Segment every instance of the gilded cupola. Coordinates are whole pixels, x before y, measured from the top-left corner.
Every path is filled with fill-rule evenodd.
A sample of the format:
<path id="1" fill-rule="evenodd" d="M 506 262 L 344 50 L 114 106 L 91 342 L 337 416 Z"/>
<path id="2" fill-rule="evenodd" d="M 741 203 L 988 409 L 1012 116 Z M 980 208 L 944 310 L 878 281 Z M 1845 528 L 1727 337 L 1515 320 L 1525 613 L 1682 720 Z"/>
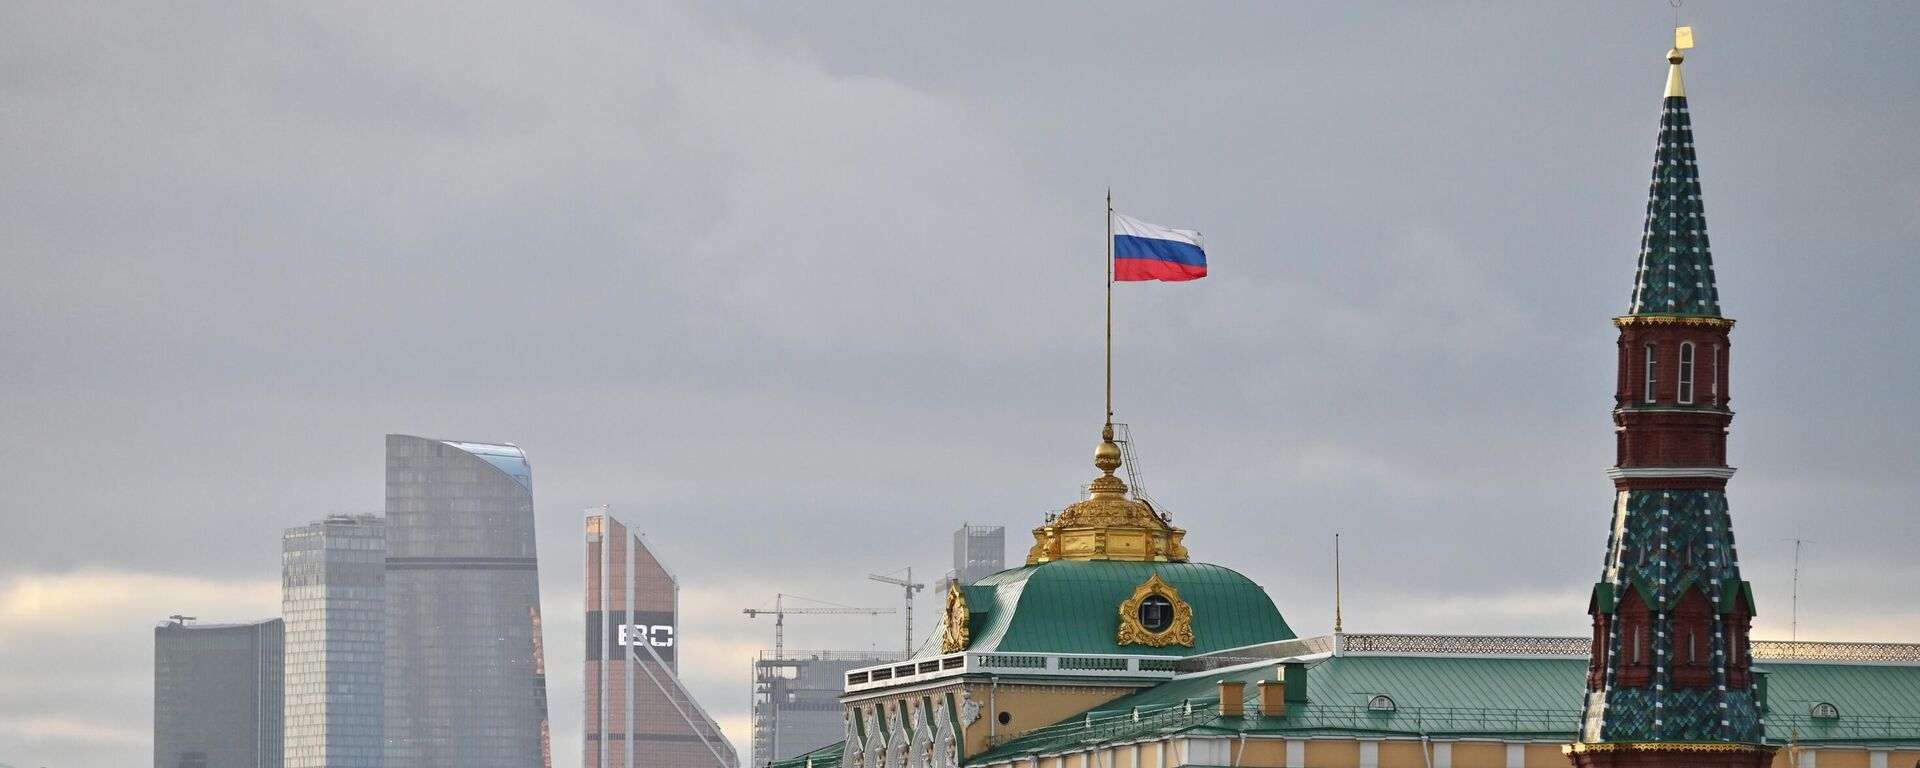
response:
<path id="1" fill-rule="evenodd" d="M 1107 424 L 1102 430 L 1102 441 L 1096 450 L 1094 464 L 1103 473 L 1091 483 L 1088 498 L 1071 505 L 1041 527 L 1034 529 L 1035 542 L 1026 560 L 1029 565 L 1054 561 L 1083 561 L 1188 562 L 1188 553 L 1182 542 L 1185 530 L 1173 526 L 1146 501 L 1128 497 L 1128 485 L 1114 474 L 1122 465 L 1121 450 L 1114 440 L 1113 424 Z"/>

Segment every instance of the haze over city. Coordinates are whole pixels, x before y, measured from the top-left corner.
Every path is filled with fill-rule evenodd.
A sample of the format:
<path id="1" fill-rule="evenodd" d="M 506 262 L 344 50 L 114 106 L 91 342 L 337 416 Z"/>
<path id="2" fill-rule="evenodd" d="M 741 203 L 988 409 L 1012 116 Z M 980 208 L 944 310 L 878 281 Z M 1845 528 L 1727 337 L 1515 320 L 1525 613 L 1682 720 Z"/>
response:
<path id="1" fill-rule="evenodd" d="M 1347 630 L 1584 636 L 1611 512 L 1615 316 L 1627 311 L 1675 9 L 1646 1 L 1602 4 L 1042 4 L 1015 9 L 779 4 L 340 5 L 17 3 L 0 7 L 0 407 L 0 765 L 87 768 L 144 764 L 153 749 L 153 626 L 172 614 L 245 622 L 280 615 L 282 532 L 329 515 L 383 511 L 386 434 L 519 445 L 531 464 L 554 764 L 576 766 L 582 749 L 583 509 L 603 506 L 639 531 L 680 581 L 679 674 L 744 757 L 749 750 L 749 659 L 772 644 L 771 620 L 741 615 L 784 594 L 892 609 L 901 592 L 866 577 L 910 566 L 929 583 L 949 566 L 952 530 L 964 523 L 1005 525 L 1014 564 L 1047 514 L 1082 498 L 1101 424 L 1106 192 L 1126 214 L 1205 232 L 1211 273 L 1202 281 L 1115 288 L 1113 400 L 1150 491 L 1186 529 L 1195 558 L 1232 565 L 1262 586 L 1302 636 L 1332 629 L 1335 532 L 1343 541 L 1342 613 Z M 1920 7 L 1688 1 L 1678 14 L 1697 34 L 1687 71 L 1723 309 L 1739 322 L 1729 488 L 1760 638 L 1920 642 L 1916 456 L 1920 240 Z M 901 616 L 789 617 L 787 647 L 896 651 Z M 944 595 L 916 601 L 916 642 L 938 625 Z"/>

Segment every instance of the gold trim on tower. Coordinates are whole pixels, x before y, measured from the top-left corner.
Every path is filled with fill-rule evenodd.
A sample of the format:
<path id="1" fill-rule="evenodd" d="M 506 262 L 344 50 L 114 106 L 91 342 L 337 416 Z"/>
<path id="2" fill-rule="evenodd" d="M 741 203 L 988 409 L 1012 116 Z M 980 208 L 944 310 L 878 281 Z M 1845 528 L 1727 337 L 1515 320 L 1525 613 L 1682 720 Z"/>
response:
<path id="1" fill-rule="evenodd" d="M 1103 440 L 1096 451 L 1095 466 L 1104 473 L 1092 482 L 1088 498 L 1070 506 L 1057 517 L 1033 531 L 1036 540 L 1026 560 L 1029 565 L 1059 560 L 1096 560 L 1162 562 L 1187 562 L 1188 553 L 1182 542 L 1185 530 L 1170 525 L 1149 503 L 1127 497 L 1128 486 L 1113 473 L 1121 466 L 1121 451 L 1113 439 L 1113 429 L 1110 423 L 1103 430 Z"/>
<path id="2" fill-rule="evenodd" d="M 1696 325 L 1732 329 L 1736 321 L 1726 318 L 1697 316 L 1655 315 L 1629 315 L 1614 318 L 1615 327 L 1625 327 L 1631 325 Z"/>
<path id="3" fill-rule="evenodd" d="M 1191 648 L 1195 642 L 1193 627 L 1193 608 L 1179 597 L 1177 589 L 1154 573 L 1149 580 L 1136 587 L 1132 596 L 1119 606 L 1120 624 L 1116 640 L 1118 645 L 1142 645 L 1161 647 L 1176 644 Z M 1171 603 L 1173 612 L 1172 622 L 1167 628 L 1159 632 L 1150 631 L 1141 624 L 1140 609 L 1146 599 L 1158 595 Z"/>
<path id="4" fill-rule="evenodd" d="M 969 625 L 970 611 L 966 599 L 964 589 L 956 582 L 951 582 L 945 612 L 945 627 L 942 643 L 942 653 L 953 653 L 965 650 L 970 645 L 970 629 Z"/>

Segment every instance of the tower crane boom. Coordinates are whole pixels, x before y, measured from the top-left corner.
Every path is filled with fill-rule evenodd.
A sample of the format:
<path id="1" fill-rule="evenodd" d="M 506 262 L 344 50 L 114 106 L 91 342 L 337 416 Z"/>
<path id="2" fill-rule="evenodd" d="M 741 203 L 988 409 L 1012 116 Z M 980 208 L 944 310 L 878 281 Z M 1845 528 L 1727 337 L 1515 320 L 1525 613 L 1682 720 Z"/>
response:
<path id="1" fill-rule="evenodd" d="M 775 658 L 784 658 L 784 617 L 789 614 L 834 614 L 881 615 L 894 613 L 894 609 L 876 609 L 826 604 L 833 607 L 799 608 L 786 609 L 783 604 L 786 595 L 777 592 L 774 609 L 756 608 L 745 608 L 742 613 L 751 618 L 769 614 L 775 616 Z M 798 596 L 794 596 L 798 599 L 819 603 L 824 602 Z"/>

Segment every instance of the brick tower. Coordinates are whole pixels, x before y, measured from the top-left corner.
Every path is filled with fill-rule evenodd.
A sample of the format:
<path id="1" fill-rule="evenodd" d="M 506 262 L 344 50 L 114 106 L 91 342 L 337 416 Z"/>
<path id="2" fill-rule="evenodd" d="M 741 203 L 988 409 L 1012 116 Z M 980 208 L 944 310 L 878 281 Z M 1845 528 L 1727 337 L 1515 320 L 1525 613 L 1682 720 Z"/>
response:
<path id="1" fill-rule="evenodd" d="M 1581 731 L 1566 753 L 1579 768 L 1658 766 L 1677 768 L 1765 768 L 1773 750 L 1765 746 L 1758 693 L 1752 673 L 1748 632 L 1754 612 L 1751 588 L 1738 569 L 1725 486 L 1735 471 L 1726 464 L 1726 434 L 1733 415 L 1729 407 L 1729 334 L 1735 322 L 1721 315 L 1702 205 L 1679 48 L 1669 52 L 1670 65 L 1639 261 L 1628 314 L 1614 320 L 1619 331 L 1616 406 L 1617 464 L 1609 472 L 1617 493 L 1603 575 L 1589 604 L 1594 634 Z"/>

